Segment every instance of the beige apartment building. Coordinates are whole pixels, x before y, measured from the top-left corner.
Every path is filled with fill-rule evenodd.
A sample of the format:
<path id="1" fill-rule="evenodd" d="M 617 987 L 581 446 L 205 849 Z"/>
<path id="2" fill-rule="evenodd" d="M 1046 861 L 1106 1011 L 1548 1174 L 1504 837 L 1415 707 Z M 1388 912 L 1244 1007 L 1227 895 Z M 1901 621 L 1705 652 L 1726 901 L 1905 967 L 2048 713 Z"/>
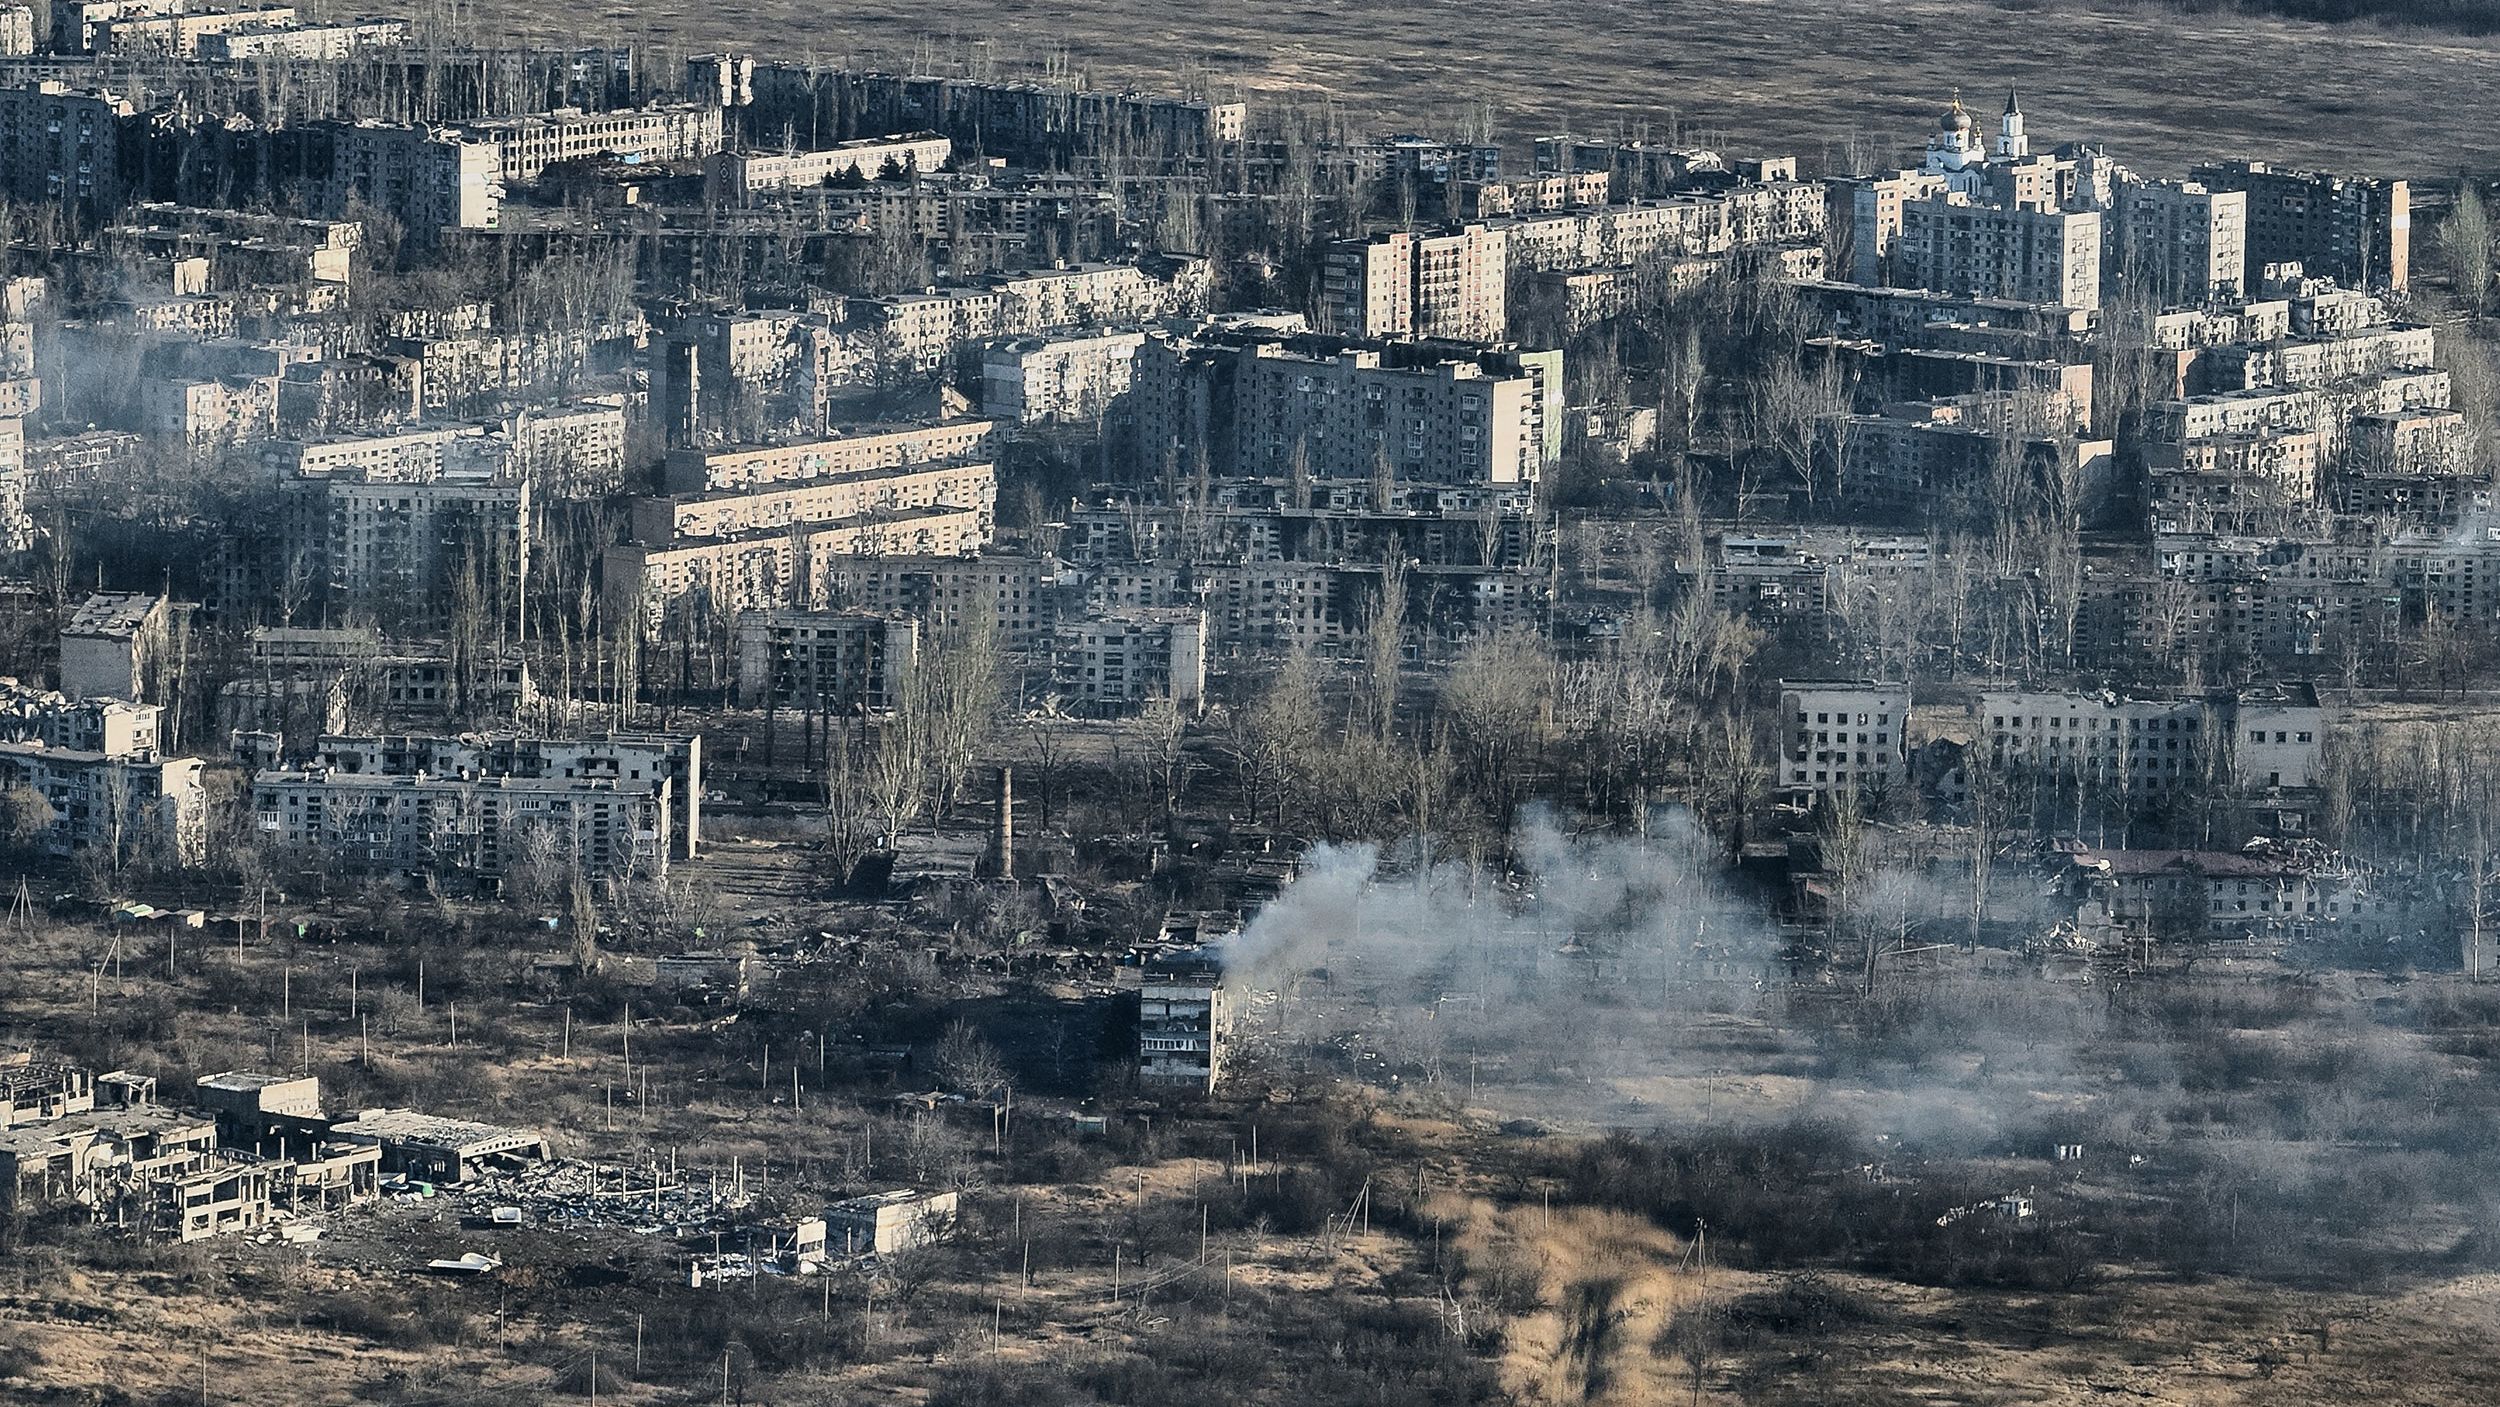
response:
<path id="1" fill-rule="evenodd" d="M 663 545 L 690 539 L 723 538 L 808 524 L 898 514 L 940 506 L 974 511 L 984 536 L 992 524 L 997 490 L 995 466 L 985 463 L 945 463 L 892 469 L 870 470 L 779 482 L 749 490 L 728 490 L 636 500 L 633 506 L 633 539 L 647 545 Z"/>
<path id="2" fill-rule="evenodd" d="M 1483 342 L 1500 341 L 1507 326 L 1508 238 L 1482 224 L 1437 234 L 1397 231 L 1331 245 L 1323 269 L 1323 330 L 1354 338 L 1424 337 Z"/>
<path id="3" fill-rule="evenodd" d="M 2247 193 L 2215 190 L 2194 182 L 2160 181 L 2119 185 L 2116 207 L 2110 215 L 2110 247 L 2117 274 L 2135 279 L 2165 306 L 2191 306 L 2239 298 L 2247 286 Z"/>
<path id="4" fill-rule="evenodd" d="M 921 425 L 863 429 L 829 438 L 774 445 L 745 445 L 671 452 L 663 468 L 663 486 L 670 494 L 694 494 L 767 485 L 979 457 L 990 451 L 1000 426 L 992 419 L 968 419 Z"/>
<path id="5" fill-rule="evenodd" d="M 2102 219 L 2098 213 L 1978 205 L 1956 193 L 1905 201 L 1895 267 L 1899 281 L 1945 292 L 1996 297 L 2090 309 L 2100 306 Z"/>
<path id="6" fill-rule="evenodd" d="M 698 162 L 718 152 L 723 144 L 723 114 L 718 107 L 692 103 L 593 113 L 570 107 L 528 116 L 463 124 L 458 130 L 466 141 L 492 145 L 497 155 L 497 169 L 506 186 L 533 183 L 553 164 L 610 155 L 638 163 Z"/>
<path id="7" fill-rule="evenodd" d="M 818 608 L 840 600 L 855 570 L 853 558 L 891 556 L 964 556 L 986 544 L 988 510 L 937 506 L 860 518 L 803 524 L 721 538 L 684 540 L 665 545 L 626 544 L 610 548 L 603 559 L 606 600 L 613 619 L 629 619 L 637 612 L 656 623 L 673 603 L 699 592 L 703 609 L 723 615 L 781 607 Z"/>
<path id="8" fill-rule="evenodd" d="M 926 132 L 845 142 L 826 149 L 786 153 L 717 153 L 706 166 L 721 193 L 747 199 L 768 192 L 821 186 L 848 177 L 875 179 L 889 167 L 907 171 L 936 172 L 952 158 L 952 142 L 943 135 Z"/>
<path id="9" fill-rule="evenodd" d="M 1394 476 L 1409 481 L 1506 484 L 1536 481 L 1545 469 L 1548 405 L 1545 387 L 1537 375 L 1497 375 L 1468 360 L 1412 368 L 1387 365 L 1379 352 L 1355 348 L 1330 357 L 1304 356 L 1270 343 L 1243 350 L 1235 366 L 1234 409 L 1242 472 L 1283 476 L 1301 453 L 1313 478 L 1367 478 L 1384 458 Z"/>

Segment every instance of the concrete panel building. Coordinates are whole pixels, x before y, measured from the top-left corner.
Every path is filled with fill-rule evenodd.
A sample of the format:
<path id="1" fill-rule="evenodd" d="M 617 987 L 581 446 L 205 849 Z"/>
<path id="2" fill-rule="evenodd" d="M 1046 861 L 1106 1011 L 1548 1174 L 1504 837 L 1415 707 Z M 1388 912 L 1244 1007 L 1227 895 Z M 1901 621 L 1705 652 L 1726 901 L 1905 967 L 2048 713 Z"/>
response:
<path id="1" fill-rule="evenodd" d="M 670 856 L 673 794 L 667 780 L 634 784 L 611 779 L 378 775 L 315 767 L 261 771 L 253 777 L 250 806 L 263 842 L 311 862 L 357 870 L 499 880 L 542 857 L 558 867 L 593 879 L 664 876 Z"/>
<path id="2" fill-rule="evenodd" d="M 993 522 L 997 487 L 995 467 L 988 463 L 945 463 L 831 474 L 820 477 L 781 479 L 759 487 L 636 499 L 632 511 L 633 540 L 653 546 L 787 530 L 803 525 L 903 515 L 935 507 L 971 511 L 985 537 Z"/>
<path id="3" fill-rule="evenodd" d="M 553 164 L 609 156 L 631 163 L 697 163 L 723 149 L 722 111 L 702 102 L 600 112 L 566 108 L 515 118 L 465 123 L 458 129 L 465 142 L 489 145 L 495 150 L 498 174 L 507 186 L 533 183 Z"/>
<path id="4" fill-rule="evenodd" d="M 40 743 L 0 742 L 0 790 L 26 790 L 43 798 L 51 818 L 45 832 L 45 849 L 58 858 L 99 851 L 125 858 L 143 856 L 177 864 L 195 863 L 204 852 L 207 836 L 207 801 L 201 778 L 203 763 L 191 758 L 116 757 L 92 751 L 48 747 Z"/>
<path id="5" fill-rule="evenodd" d="M 72 698 L 66 694 L 35 689 L 0 676 L 0 741 L 40 744 L 49 748 L 94 752 L 116 758 L 153 759 L 161 749 L 161 707 L 108 697 Z"/>
<path id="6" fill-rule="evenodd" d="M 611 783 L 631 791 L 666 782 L 673 790 L 679 853 L 691 858 L 700 846 L 703 787 L 703 743 L 699 734 L 612 732 L 559 739 L 519 733 L 475 733 L 450 737 L 424 734 L 332 736 L 319 740 L 318 765 L 348 776 L 515 778 L 526 781 Z"/>
<path id="7" fill-rule="evenodd" d="M 1323 268 L 1322 331 L 1353 338 L 1425 337 L 1478 342 L 1501 341 L 1507 329 L 1508 237 L 1479 223 L 1442 233 L 1399 231 L 1331 244 Z"/>
<path id="8" fill-rule="evenodd" d="M 304 125 L 304 202 L 312 214 L 339 219 L 360 203 L 393 215 L 419 243 L 430 243 L 444 230 L 490 230 L 498 227 L 505 188 L 501 149 L 495 142 L 474 139 L 455 129 L 365 119 L 357 122 L 319 122 Z"/>
<path id="9" fill-rule="evenodd" d="M 1298 462 L 1312 479 L 1371 480 L 1384 462 L 1396 480 L 1440 484 L 1515 484 L 1535 482 L 1558 453 L 1561 429 L 1560 354 L 1462 348 L 1447 344 L 1390 343 L 1352 346 L 1332 339 L 1250 335 L 1196 339 L 1158 336 L 1139 349 L 1130 416 L 1136 456 L 1149 470 L 1168 461 L 1184 469 L 1202 452 L 1214 474 L 1286 479 Z"/>
<path id="10" fill-rule="evenodd" d="M 707 171 L 722 194 L 744 200 L 768 192 L 822 186 L 845 179 L 876 179 L 890 170 L 906 173 L 939 171 L 952 157 L 952 141 L 943 135 L 927 132 L 843 142 L 825 149 L 784 153 L 721 152 L 707 162 Z"/>
<path id="11" fill-rule="evenodd" d="M 1781 681 L 1777 790 L 1793 804 L 1816 806 L 1846 792 L 1870 804 L 1889 794 L 1897 794 L 1907 781 L 1907 728 L 1912 699 L 1907 685 L 1864 679 L 1803 679 Z"/>
<path id="12" fill-rule="evenodd" d="M 1016 338 L 994 344 L 982 350 L 981 407 L 984 413 L 1016 425 L 1049 422 L 1099 422 L 1113 404 L 1131 388 L 1136 350 L 1147 340 L 1144 332 L 1128 331 L 1084 336 Z"/>
<path id="13" fill-rule="evenodd" d="M 1052 649 L 1051 690 L 1071 711 L 1094 716 L 1123 716 L 1157 704 L 1168 704 L 1185 716 L 1197 713 L 1203 702 L 1206 676 L 1207 612 L 1194 608 L 1130 609 L 1060 624 Z"/>
<path id="14" fill-rule="evenodd" d="M 687 539 L 660 546 L 626 544 L 609 549 L 604 558 L 604 584 L 609 608 L 620 620 L 639 610 L 656 621 L 676 602 L 693 596 L 699 609 L 724 615 L 789 606 L 821 608 L 841 600 L 858 558 L 964 556 L 979 550 L 988 540 L 988 510 L 940 506 L 705 539 Z"/>
<path id="15" fill-rule="evenodd" d="M 921 639 L 920 621 L 910 616 L 851 611 L 758 610 L 740 615 L 735 626 L 736 700 L 741 707 L 793 708 L 843 715 L 884 713 L 892 707 L 903 677 L 917 657 Z"/>
<path id="16" fill-rule="evenodd" d="M 2116 205 L 2109 218 L 2109 277 L 2135 279 L 2166 307 L 2239 299 L 2247 285 L 2247 192 L 2213 190 L 2193 182 L 2164 181 L 2120 185 Z"/>
<path id="17" fill-rule="evenodd" d="M 2409 283 L 2411 218 L 2409 185 L 2404 181 L 2341 176 L 2308 170 L 2278 169 L 2265 162 L 2242 159 L 2196 167 L 2190 178 L 2214 191 L 2243 192 L 2247 198 L 2247 257 L 2251 266 L 2292 263 L 2353 288 L 2403 290 Z"/>
<path id="18" fill-rule="evenodd" d="M 1139 993 L 1138 1072 L 1142 1084 L 1204 1093 L 1215 1089 L 1224 1072 L 1233 1011 L 1220 960 L 1205 950 L 1184 950 L 1163 955 L 1147 963 Z"/>
<path id="19" fill-rule="evenodd" d="M 2089 309 L 2100 306 L 2102 218 L 2098 213 L 1983 205 L 1949 194 L 1905 201 L 1894 267 L 1897 282 L 1951 293 L 1995 297 Z"/>
<path id="20" fill-rule="evenodd" d="M 427 482 L 370 482 L 351 476 L 302 481 L 289 496 L 295 510 L 289 524 L 293 560 L 306 563 L 330 602 L 410 621 L 446 620 L 463 575 L 484 582 L 490 609 L 516 610 L 529 573 L 529 484 L 523 480 L 504 480 L 491 473 L 443 477 Z"/>
<path id="21" fill-rule="evenodd" d="M 695 494 L 981 457 L 991 452 L 1000 425 L 992 419 L 966 419 L 923 425 L 862 428 L 826 438 L 771 445 L 741 445 L 672 451 L 663 469 L 663 490 L 670 494 Z"/>
<path id="22" fill-rule="evenodd" d="M 62 627 L 59 639 L 61 692 L 73 700 L 108 698 L 139 700 L 147 697 L 172 619 L 169 604 L 165 597 L 134 593 L 98 593 L 87 598 Z"/>
<path id="23" fill-rule="evenodd" d="M 60 202 L 99 211 L 115 205 L 123 198 L 125 129 L 138 111 L 129 100 L 107 91 L 80 91 L 56 79 L 0 88 L 0 191 L 13 201 L 29 203 Z"/>

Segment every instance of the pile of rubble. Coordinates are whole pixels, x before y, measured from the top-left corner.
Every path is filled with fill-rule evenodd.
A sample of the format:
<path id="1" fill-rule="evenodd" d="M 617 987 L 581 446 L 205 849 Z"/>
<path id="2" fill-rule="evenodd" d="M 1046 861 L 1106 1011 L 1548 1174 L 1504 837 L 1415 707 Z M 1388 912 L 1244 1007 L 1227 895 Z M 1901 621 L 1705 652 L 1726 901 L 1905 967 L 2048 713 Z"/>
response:
<path id="1" fill-rule="evenodd" d="M 463 1211 L 499 1226 L 622 1227 L 644 1234 L 687 1234 L 735 1225 L 738 1212 L 752 1204 L 751 1185 L 742 1175 L 706 1169 L 673 1170 L 657 1165 L 634 1167 L 563 1160 L 471 1180 L 458 1188 Z"/>

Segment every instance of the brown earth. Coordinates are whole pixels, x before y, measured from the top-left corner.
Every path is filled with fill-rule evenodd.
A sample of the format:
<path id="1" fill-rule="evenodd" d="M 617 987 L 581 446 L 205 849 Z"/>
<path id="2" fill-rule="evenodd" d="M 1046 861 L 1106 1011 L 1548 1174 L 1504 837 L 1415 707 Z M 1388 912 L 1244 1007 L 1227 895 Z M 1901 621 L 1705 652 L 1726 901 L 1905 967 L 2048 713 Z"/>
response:
<path id="1" fill-rule="evenodd" d="M 2153 172 L 2176 170 L 2195 159 L 2245 154 L 2421 179 L 2493 162 L 2490 134 L 2500 109 L 2500 40 L 2224 14 L 2184 15 L 2155 5 L 1964 0 L 1575 0 L 1493 5 L 1366 5 L 1316 0 L 1202 5 L 1130 0 L 1062 7 L 1023 0 L 966 0 L 937 12 L 849 0 L 727 8 L 674 0 L 611 0 L 594 12 L 528 3 L 496 9 L 484 22 L 530 38 L 572 43 L 613 36 L 684 54 L 726 48 L 773 57 L 948 59 L 985 40 L 1005 63 L 1052 59 L 1102 85 L 1246 89 L 1255 98 L 1334 103 L 1378 125 L 1448 127 L 1461 113 L 1489 104 L 1508 135 L 1639 125 L 1661 137 L 1676 125 L 1740 151 L 1787 151 L 1837 162 L 1853 139 L 1874 156 L 1917 146 L 1957 86 L 1985 119 L 2009 84 L 2020 86 L 2035 145 L 2090 139 Z"/>

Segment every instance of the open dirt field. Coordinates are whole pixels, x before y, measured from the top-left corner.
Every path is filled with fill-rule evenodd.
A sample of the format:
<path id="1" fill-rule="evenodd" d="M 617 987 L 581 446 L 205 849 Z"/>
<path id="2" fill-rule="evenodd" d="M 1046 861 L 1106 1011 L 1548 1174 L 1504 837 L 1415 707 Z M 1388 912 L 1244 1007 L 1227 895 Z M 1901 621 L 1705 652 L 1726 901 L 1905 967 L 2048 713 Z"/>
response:
<path id="1" fill-rule="evenodd" d="M 1093 82 L 1168 89 L 1204 80 L 1267 98 L 1328 99 L 1379 124 L 1432 125 L 1487 102 L 1509 135 L 1643 123 L 1662 135 L 1673 121 L 1741 149 L 1835 158 L 1853 136 L 1878 154 L 1916 144 L 1957 85 L 1974 107 L 1993 113 L 2007 83 L 2020 85 L 2035 142 L 2092 139 L 2156 172 L 2202 157 L 2247 154 L 2422 178 L 2495 161 L 2490 136 L 2500 105 L 2500 41 L 2108 4 L 1966 0 L 1536 0 L 1497 5 L 1286 0 L 1273 4 L 1111 0 L 1080 6 L 974 0 L 933 11 L 863 0 L 725 8 L 678 0 L 615 0 L 565 10 L 532 0 L 492 11 L 482 22 L 553 42 L 581 42 L 613 34 L 688 53 L 724 48 L 776 56 L 905 58 L 918 46 L 943 57 L 984 39 L 1008 62 L 1061 54 Z"/>

